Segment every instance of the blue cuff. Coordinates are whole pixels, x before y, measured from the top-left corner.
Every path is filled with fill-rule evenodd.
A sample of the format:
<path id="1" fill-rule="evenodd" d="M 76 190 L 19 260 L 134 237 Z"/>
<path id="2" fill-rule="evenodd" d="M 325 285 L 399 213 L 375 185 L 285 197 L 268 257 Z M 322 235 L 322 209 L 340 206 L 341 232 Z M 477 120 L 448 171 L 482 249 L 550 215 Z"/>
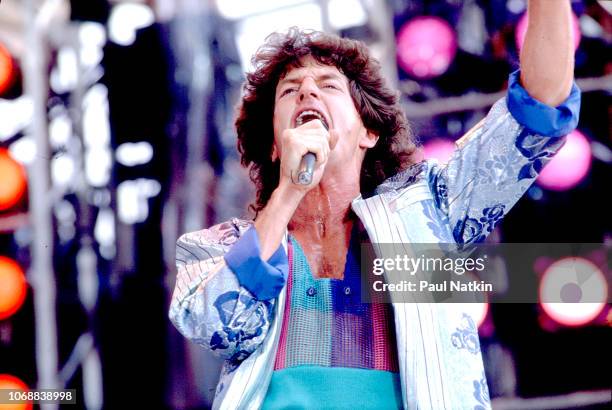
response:
<path id="1" fill-rule="evenodd" d="M 507 105 L 510 112 L 519 124 L 539 135 L 553 137 L 560 137 L 566 135 L 577 127 L 579 117 L 581 98 L 581 92 L 574 81 L 569 97 L 564 102 L 555 108 L 542 103 L 531 97 L 525 89 L 520 85 L 520 70 L 517 70 L 509 75 L 509 85 L 507 97 Z"/>
<path id="2" fill-rule="evenodd" d="M 267 261 L 263 261 L 260 257 L 260 246 L 257 233 L 254 227 L 250 227 L 225 255 L 224 258 L 227 265 L 237 277 L 240 284 L 247 289 L 259 300 L 268 300 L 277 297 L 285 284 L 288 272 L 288 259 L 283 246 L 281 244 L 272 256 Z"/>

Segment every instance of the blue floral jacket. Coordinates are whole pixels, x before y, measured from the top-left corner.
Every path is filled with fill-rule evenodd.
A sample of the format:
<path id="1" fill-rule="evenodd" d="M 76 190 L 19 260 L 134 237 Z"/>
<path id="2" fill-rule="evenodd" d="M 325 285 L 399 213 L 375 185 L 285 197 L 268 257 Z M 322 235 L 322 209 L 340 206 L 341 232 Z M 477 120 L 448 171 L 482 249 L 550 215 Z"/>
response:
<path id="1" fill-rule="evenodd" d="M 557 108 L 549 107 L 531 98 L 518 82 L 519 72 L 511 74 L 508 96 L 495 104 L 485 119 L 457 143 L 457 149 L 448 164 L 440 165 L 434 161 L 426 161 L 413 166 L 381 184 L 372 197 L 355 199 L 351 205 L 365 227 L 372 243 L 395 243 L 407 250 L 415 243 L 456 243 L 463 245 L 481 242 L 530 186 L 544 166 L 563 144 L 565 135 L 577 125 L 580 93 L 575 84 L 568 99 Z M 177 242 L 177 281 L 170 308 L 170 319 L 184 336 L 226 359 L 213 403 L 215 409 L 258 409 L 264 400 L 272 372 L 282 324 L 286 290 L 284 283 L 286 271 L 286 239 L 269 261 L 258 259 L 259 252 L 256 237 L 247 240 L 252 222 L 233 219 L 214 227 L 183 235 Z M 483 367 L 477 330 L 468 305 L 433 303 L 394 303 L 394 315 L 404 408 L 414 409 L 490 409 L 490 403 Z M 251 250 L 235 251 L 247 244 Z"/>

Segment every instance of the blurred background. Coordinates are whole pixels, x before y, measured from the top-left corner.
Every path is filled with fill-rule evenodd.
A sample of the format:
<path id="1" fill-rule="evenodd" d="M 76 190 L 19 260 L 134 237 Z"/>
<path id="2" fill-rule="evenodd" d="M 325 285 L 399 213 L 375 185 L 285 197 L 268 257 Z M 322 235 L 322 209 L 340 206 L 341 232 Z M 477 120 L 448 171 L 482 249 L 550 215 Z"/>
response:
<path id="1" fill-rule="evenodd" d="M 232 217 L 253 218 L 247 208 L 255 195 L 246 171 L 239 164 L 233 120 L 244 72 L 250 70 L 250 57 L 268 34 L 294 26 L 322 30 L 364 41 L 380 61 L 389 84 L 399 90 L 404 110 L 423 146 L 423 156 L 446 159 L 454 141 L 483 118 L 493 103 L 504 96 L 508 74 L 518 67 L 518 55 L 525 29 L 526 0 L 264 0 L 1 0 L 0 5 L 0 387 L 76 388 L 79 409 L 126 408 L 132 404 L 153 409 L 204 409 L 210 406 L 220 367 L 217 360 L 179 335 L 166 318 L 175 278 L 174 247 L 179 234 L 204 228 Z M 610 193 L 612 130 L 610 121 L 612 1 L 573 0 L 577 82 L 583 90 L 581 118 L 578 128 L 535 184 L 491 236 L 494 241 L 521 242 L 602 243 L 601 251 L 570 261 L 592 267 L 591 286 L 607 288 L 612 240 Z M 481 305 L 479 328 L 490 393 L 495 409 L 605 408 L 610 402 L 612 312 L 605 296 L 600 303 L 574 304 L 568 309 L 543 303 Z M 542 257 L 525 261 L 522 274 L 544 279 L 558 274 L 568 259 Z"/>

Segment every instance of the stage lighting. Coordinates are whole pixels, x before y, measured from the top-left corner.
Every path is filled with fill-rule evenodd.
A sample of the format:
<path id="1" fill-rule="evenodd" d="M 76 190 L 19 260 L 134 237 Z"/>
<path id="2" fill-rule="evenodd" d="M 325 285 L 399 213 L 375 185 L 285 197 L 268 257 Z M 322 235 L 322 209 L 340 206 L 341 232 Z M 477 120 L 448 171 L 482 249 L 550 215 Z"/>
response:
<path id="1" fill-rule="evenodd" d="M 127 3 L 122 3 L 114 6 L 110 14 L 108 25 L 109 39 L 116 43 L 125 46 L 131 45 L 136 39 L 136 33 L 138 29 L 149 26 L 154 23 L 155 17 L 152 9 L 145 4 Z"/>
<path id="2" fill-rule="evenodd" d="M 483 302 L 477 303 L 476 302 L 463 304 L 463 308 L 470 314 L 474 321 L 477 327 L 480 328 L 484 324 L 488 314 L 489 310 L 489 294 L 484 292 L 481 296 L 484 298 Z M 471 272 L 466 272 L 463 276 L 471 281 L 477 282 L 481 279 L 477 275 Z"/>
<path id="3" fill-rule="evenodd" d="M 457 47 L 456 34 L 448 22 L 440 18 L 432 16 L 421 16 L 408 21 L 399 31 L 397 38 L 397 53 L 399 65 L 409 74 L 414 77 L 424 79 L 436 77 L 444 73 L 450 65 L 456 53 Z"/>
<path id="4" fill-rule="evenodd" d="M 560 150 L 542 170 L 537 180 L 538 185 L 550 190 L 561 191 L 569 189 L 577 185 L 585 178 L 589 171 L 591 162 L 591 151 L 590 144 L 586 137 L 576 129 L 567 136 L 567 141 Z"/>
<path id="5" fill-rule="evenodd" d="M 21 199 L 26 191 L 27 184 L 26 173 L 22 165 L 13 159 L 8 150 L 4 148 L 0 148 L 0 211 L 4 211 L 16 205 Z"/>
<path id="6" fill-rule="evenodd" d="M 528 17 L 526 12 L 519 20 L 516 27 L 515 32 L 515 38 L 517 50 L 521 49 L 524 41 L 527 29 L 528 23 Z M 574 48 L 576 50 L 580 43 L 581 39 L 581 35 L 579 23 L 577 16 L 572 12 L 572 21 Z"/>
<path id="7" fill-rule="evenodd" d="M 482 303 L 467 303 L 462 306 L 463 310 L 468 312 L 474 321 L 477 327 L 480 328 L 483 323 L 487 317 L 489 309 L 489 302 L 484 302 Z"/>
<path id="8" fill-rule="evenodd" d="M 118 146 L 116 152 L 116 159 L 121 164 L 128 167 L 142 165 L 150 162 L 153 158 L 154 153 L 153 146 L 148 142 L 142 141 L 140 142 L 125 142 Z"/>
<path id="9" fill-rule="evenodd" d="M 456 148 L 456 147 L 453 141 L 446 139 L 440 139 L 436 138 L 431 140 L 427 142 L 423 145 L 423 154 L 426 159 L 436 159 L 439 163 L 443 164 L 448 162 Z"/>
<path id="10" fill-rule="evenodd" d="M 5 256 L 0 256 L 0 320 L 4 320 L 14 314 L 22 305 L 25 299 L 27 292 L 27 283 L 23 271 L 17 262 Z"/>
<path id="11" fill-rule="evenodd" d="M 577 257 L 566 257 L 555 262 L 546 269 L 540 281 L 539 292 L 540 303 L 545 313 L 557 323 L 568 326 L 581 326 L 590 322 L 598 316 L 606 305 L 608 286 L 605 276 L 595 264 L 585 258 Z"/>
<path id="12" fill-rule="evenodd" d="M 28 386 L 20 379 L 16 377 L 9 374 L 0 374 L 0 390 L 18 390 L 22 392 L 28 392 L 29 390 Z M 0 410 L 32 410 L 32 402 L 25 402 L 27 403 L 7 404 L 0 404 Z"/>
<path id="13" fill-rule="evenodd" d="M 1 43 L 0 46 L 0 95 L 7 90 L 11 86 L 15 76 L 15 68 L 11 54 L 8 51 Z"/>

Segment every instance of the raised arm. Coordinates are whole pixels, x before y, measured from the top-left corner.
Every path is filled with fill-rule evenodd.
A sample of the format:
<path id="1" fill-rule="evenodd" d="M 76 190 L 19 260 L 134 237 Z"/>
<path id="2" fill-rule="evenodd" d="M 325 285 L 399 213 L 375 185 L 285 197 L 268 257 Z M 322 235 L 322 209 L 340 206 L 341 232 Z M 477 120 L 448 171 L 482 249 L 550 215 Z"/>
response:
<path id="1" fill-rule="evenodd" d="M 528 29 L 521 53 L 521 70 L 510 74 L 508 97 L 494 106 L 485 120 L 458 142 L 458 148 L 447 165 L 440 170 L 437 185 L 440 207 L 447 212 L 455 241 L 464 245 L 482 241 L 536 179 L 537 175 L 561 147 L 565 136 L 577 126 L 580 109 L 580 91 L 573 81 L 574 53 L 571 23 L 572 14 L 569 0 L 530 0 Z"/>
<path id="2" fill-rule="evenodd" d="M 569 0 L 529 0 L 528 7 L 528 28 L 520 55 L 521 65 L 521 82 L 523 86 L 532 97 L 550 106 L 556 107 L 564 101 L 570 93 L 573 81 L 574 61 L 573 32 L 571 26 L 572 11 Z"/>

